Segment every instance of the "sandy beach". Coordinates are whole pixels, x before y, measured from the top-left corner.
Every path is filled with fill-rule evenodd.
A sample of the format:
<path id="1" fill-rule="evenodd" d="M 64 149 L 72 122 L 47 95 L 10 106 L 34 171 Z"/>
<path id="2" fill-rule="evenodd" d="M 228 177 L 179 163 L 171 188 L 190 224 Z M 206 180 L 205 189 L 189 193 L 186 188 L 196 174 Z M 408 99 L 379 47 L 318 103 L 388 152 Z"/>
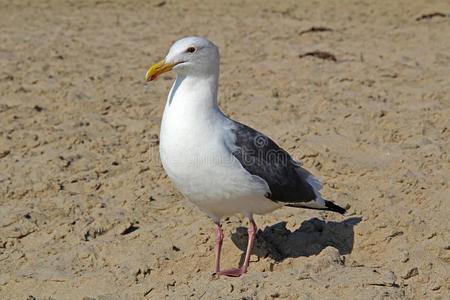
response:
<path id="1" fill-rule="evenodd" d="M 450 295 L 450 50 L 450 3 L 446 1 L 175 1 L 171 0 L 121 1 L 0 1 L 0 299 L 80 299 L 87 300 L 152 299 L 448 299 Z M 159 157 L 159 129 L 167 94 L 175 78 L 175 72 L 165 73 L 152 83 L 145 83 L 145 74 L 149 67 L 163 58 L 174 41 L 193 34 L 211 39 L 221 50 L 220 107 L 230 117 L 265 133 L 324 182 L 323 197 L 349 209 L 346 215 L 287 207 L 254 219 L 260 228 L 248 273 L 239 278 L 214 277 L 214 227 L 212 221 L 178 192 L 163 170 Z M 224 242 L 222 266 L 235 267 L 242 263 L 247 240 L 247 220 L 238 214 L 223 220 Z"/>

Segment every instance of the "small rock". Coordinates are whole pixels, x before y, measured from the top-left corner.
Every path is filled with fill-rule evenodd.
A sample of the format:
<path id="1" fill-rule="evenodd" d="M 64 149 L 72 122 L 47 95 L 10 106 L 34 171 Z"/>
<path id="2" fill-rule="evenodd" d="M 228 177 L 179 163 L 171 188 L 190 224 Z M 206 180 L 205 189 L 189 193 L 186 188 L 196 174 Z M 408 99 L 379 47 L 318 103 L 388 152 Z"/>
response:
<path id="1" fill-rule="evenodd" d="M 6 285 L 10 279 L 9 274 L 5 274 L 4 272 L 4 274 L 0 274 L 0 287 Z"/>
<path id="2" fill-rule="evenodd" d="M 0 159 L 5 157 L 10 154 L 10 150 L 0 150 Z"/>
<path id="3" fill-rule="evenodd" d="M 295 277 L 295 278 L 297 281 L 311 279 L 310 273 L 302 271 L 304 272 L 299 272 Z"/>
<path id="4" fill-rule="evenodd" d="M 438 235 L 437 234 L 436 232 L 433 232 L 431 233 L 427 236 L 427 239 L 430 239 Z"/>
<path id="5" fill-rule="evenodd" d="M 388 271 L 390 272 L 385 273 L 382 277 L 383 284 L 387 285 L 388 286 L 394 286 L 397 279 L 393 271 Z"/>
<path id="6" fill-rule="evenodd" d="M 405 275 L 402 276 L 403 279 L 409 279 L 413 277 L 418 275 L 419 274 L 418 269 L 419 268 L 415 267 L 413 268 L 412 268 L 408 271 L 407 271 Z"/>
<path id="7" fill-rule="evenodd" d="M 169 287 L 174 287 L 176 284 L 176 280 L 174 279 L 172 279 L 168 281 L 166 285 L 167 289 L 169 289 Z"/>
<path id="8" fill-rule="evenodd" d="M 147 289 L 146 289 L 144 293 L 144 297 L 146 297 L 149 293 L 150 295 L 151 290 L 152 292 L 154 288 L 152 287 Z"/>
<path id="9" fill-rule="evenodd" d="M 272 97 L 278 98 L 279 96 L 279 92 L 275 87 L 272 91 Z"/>
<path id="10" fill-rule="evenodd" d="M 409 259 L 409 252 L 406 251 L 402 253 L 401 256 L 401 262 L 406 263 Z"/>
<path id="11" fill-rule="evenodd" d="M 280 296 L 279 292 L 275 292 L 270 295 L 272 298 L 276 298 L 280 297 Z"/>
<path id="12" fill-rule="evenodd" d="M 441 287 L 440 283 L 435 282 L 435 283 L 432 284 L 431 289 L 431 290 L 435 291 L 440 289 Z"/>
<path id="13" fill-rule="evenodd" d="M 17 250 L 15 251 L 13 251 L 10 256 L 13 260 L 17 260 L 22 258 L 25 257 L 25 253 L 23 251 Z"/>
<path id="14" fill-rule="evenodd" d="M 120 230 L 119 231 L 120 235 L 126 235 L 135 231 L 140 228 L 138 226 L 134 226 L 136 225 L 132 222 L 128 222 L 125 226 L 120 226 Z"/>
<path id="15" fill-rule="evenodd" d="M 319 264 L 324 267 L 332 265 L 343 265 L 344 263 L 343 259 L 340 257 L 338 249 L 335 248 L 331 246 L 328 246 L 319 253 L 318 257 L 317 255 Z"/>
<path id="16" fill-rule="evenodd" d="M 399 230 L 393 230 L 386 238 L 389 242 L 392 238 L 403 235 L 404 234 L 403 231 Z"/>

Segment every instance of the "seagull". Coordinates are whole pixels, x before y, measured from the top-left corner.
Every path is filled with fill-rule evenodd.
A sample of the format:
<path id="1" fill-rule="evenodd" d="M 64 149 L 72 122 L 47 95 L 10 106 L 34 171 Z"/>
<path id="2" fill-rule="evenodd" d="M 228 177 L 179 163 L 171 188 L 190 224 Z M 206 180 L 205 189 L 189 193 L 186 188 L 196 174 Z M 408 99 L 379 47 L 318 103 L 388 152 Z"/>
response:
<path id="1" fill-rule="evenodd" d="M 334 211 L 343 214 L 346 210 L 330 201 L 324 200 L 319 191 L 322 187 L 320 181 L 304 168 L 301 163 L 293 160 L 290 155 L 267 136 L 247 126 L 229 118 L 219 109 L 217 99 L 220 58 L 218 48 L 210 41 L 201 37 L 190 36 L 180 39 L 173 44 L 164 60 L 152 66 L 146 74 L 146 81 L 153 81 L 160 75 L 171 70 L 176 71 L 177 76 L 169 93 L 163 114 L 160 132 L 160 156 L 162 164 L 168 176 L 183 195 L 211 218 L 216 228 L 216 247 L 215 274 L 237 277 L 247 272 L 257 228 L 253 218 L 253 214 L 265 214 L 285 206 Z M 244 263 L 241 267 L 221 270 L 220 263 L 223 235 L 220 223 L 221 218 L 239 213 L 249 219 L 248 242 Z"/>

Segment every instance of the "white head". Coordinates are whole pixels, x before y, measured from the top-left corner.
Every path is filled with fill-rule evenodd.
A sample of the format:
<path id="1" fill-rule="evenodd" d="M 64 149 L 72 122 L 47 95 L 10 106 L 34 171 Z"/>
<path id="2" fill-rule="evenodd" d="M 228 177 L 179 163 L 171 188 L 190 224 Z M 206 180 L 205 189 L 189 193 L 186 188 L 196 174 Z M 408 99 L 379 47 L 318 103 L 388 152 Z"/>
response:
<path id="1" fill-rule="evenodd" d="M 218 48 L 210 41 L 204 38 L 191 36 L 192 37 L 186 37 L 175 42 L 171 47 L 165 59 L 151 67 L 148 71 L 146 77 L 148 82 L 149 81 L 156 79 L 158 75 L 173 69 L 180 75 L 187 76 L 196 76 L 201 77 L 219 74 L 219 62 L 220 60 Z"/>

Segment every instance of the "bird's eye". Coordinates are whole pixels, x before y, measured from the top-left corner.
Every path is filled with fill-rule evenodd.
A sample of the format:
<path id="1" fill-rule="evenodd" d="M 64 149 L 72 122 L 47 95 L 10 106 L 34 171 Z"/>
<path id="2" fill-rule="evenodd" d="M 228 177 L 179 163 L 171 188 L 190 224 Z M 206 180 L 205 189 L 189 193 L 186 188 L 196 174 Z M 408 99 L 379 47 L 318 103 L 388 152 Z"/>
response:
<path id="1" fill-rule="evenodd" d="M 187 48 L 186 52 L 190 53 L 194 53 L 196 50 L 196 48 L 194 47 L 191 47 Z"/>

